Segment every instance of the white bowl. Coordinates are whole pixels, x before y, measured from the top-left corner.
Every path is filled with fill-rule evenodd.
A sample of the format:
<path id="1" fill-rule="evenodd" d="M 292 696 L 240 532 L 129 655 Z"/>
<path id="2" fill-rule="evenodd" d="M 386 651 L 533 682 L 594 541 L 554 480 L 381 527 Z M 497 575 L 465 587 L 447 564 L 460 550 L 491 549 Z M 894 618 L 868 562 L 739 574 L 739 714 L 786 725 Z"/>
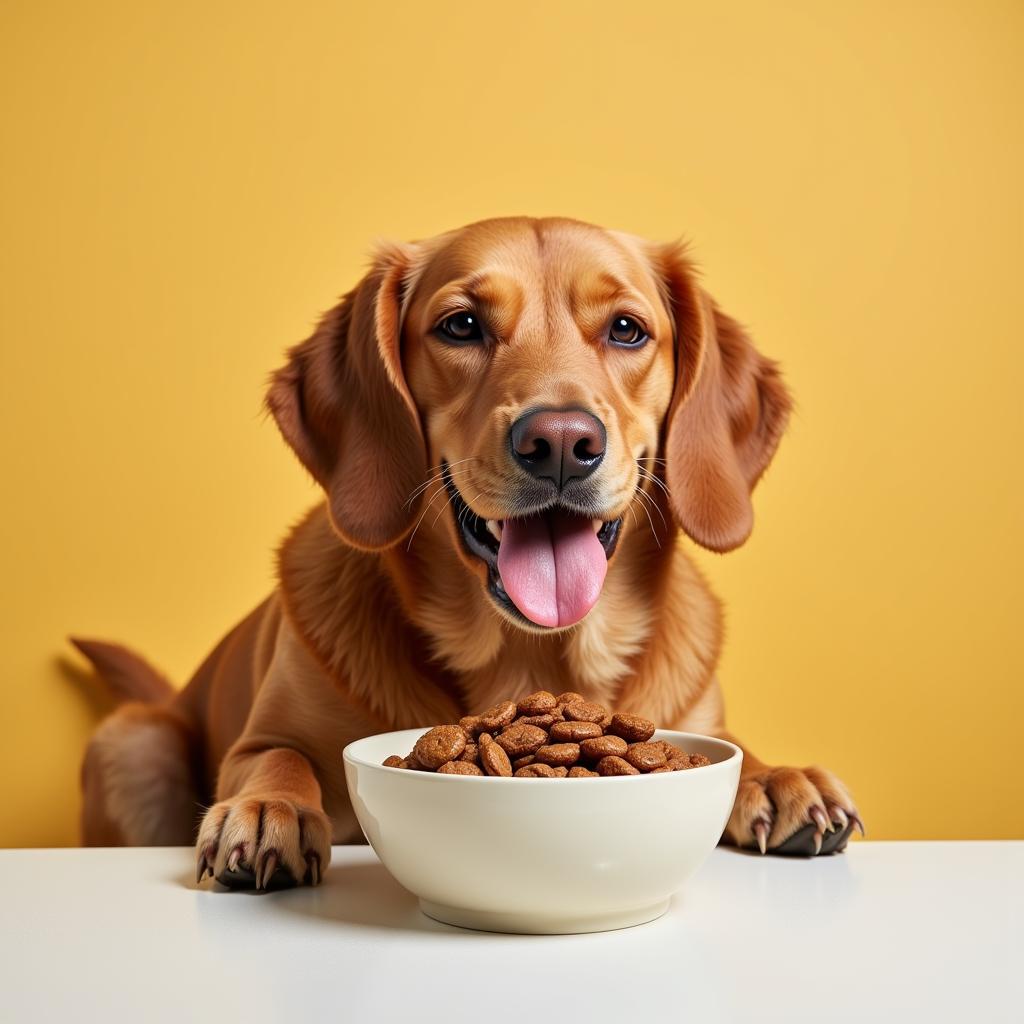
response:
<path id="1" fill-rule="evenodd" d="M 447 923 L 479 930 L 530 933 L 577 933 L 626 927 L 655 919 L 666 911 L 671 897 L 697 869 L 717 843 L 728 820 L 738 785 L 742 756 L 739 747 L 722 740 L 689 733 L 659 731 L 654 736 L 708 757 L 712 763 L 704 767 L 652 775 L 570 779 L 508 778 L 447 775 L 385 767 L 381 763 L 389 754 L 405 755 L 426 730 L 416 729 L 381 734 L 355 741 L 344 749 L 345 772 L 352 804 L 366 838 L 395 879 L 417 896 L 424 914 Z"/>

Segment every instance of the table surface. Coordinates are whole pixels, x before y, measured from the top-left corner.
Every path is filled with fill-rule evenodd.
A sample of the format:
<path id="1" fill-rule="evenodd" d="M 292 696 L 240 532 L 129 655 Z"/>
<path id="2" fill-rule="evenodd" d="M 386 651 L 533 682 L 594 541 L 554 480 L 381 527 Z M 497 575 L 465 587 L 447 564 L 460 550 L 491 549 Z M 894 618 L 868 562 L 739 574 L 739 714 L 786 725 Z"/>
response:
<path id="1" fill-rule="evenodd" d="M 193 885 L 193 853 L 186 848 L 0 851 L 0 1018 L 11 1021 L 86 1020 L 356 1021 L 479 1022 L 629 1021 L 646 1012 L 684 1021 L 839 1021 L 862 1019 L 1016 1020 L 1024 1000 L 1024 842 L 863 843 L 829 859 L 793 860 L 717 850 L 658 922 L 620 931 L 580 936 L 511 936 L 465 931 L 428 920 L 367 847 L 337 847 L 322 887 L 256 894 Z"/>

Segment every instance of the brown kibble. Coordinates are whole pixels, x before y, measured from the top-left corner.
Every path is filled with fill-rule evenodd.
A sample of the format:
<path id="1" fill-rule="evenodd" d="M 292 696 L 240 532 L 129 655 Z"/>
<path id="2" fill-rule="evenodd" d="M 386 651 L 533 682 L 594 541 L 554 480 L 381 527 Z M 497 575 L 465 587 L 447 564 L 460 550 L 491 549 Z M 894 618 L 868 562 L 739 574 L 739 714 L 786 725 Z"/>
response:
<path id="1" fill-rule="evenodd" d="M 699 754 L 684 755 L 673 757 L 668 760 L 668 766 L 675 771 L 705 766 L 711 763 L 705 755 Z"/>
<path id="2" fill-rule="evenodd" d="M 560 777 L 560 772 L 551 766 L 537 763 L 533 763 L 520 769 L 515 772 L 515 777 L 552 778 Z"/>
<path id="3" fill-rule="evenodd" d="M 490 776 L 511 777 L 513 773 L 512 766 L 508 755 L 498 742 L 491 742 L 480 748 L 479 755 L 480 763 L 485 773 Z"/>
<path id="4" fill-rule="evenodd" d="M 418 771 L 432 771 L 433 769 L 421 763 L 413 751 L 406 757 L 405 767 L 411 770 Z"/>
<path id="5" fill-rule="evenodd" d="M 465 732 L 459 725 L 442 725 L 432 729 L 420 738 L 415 745 L 413 753 L 418 761 L 429 769 L 436 769 L 448 761 L 457 759 L 464 750 L 467 744 Z"/>
<path id="6" fill-rule="evenodd" d="M 563 709 L 566 719 L 576 721 L 599 723 L 605 718 L 607 711 L 603 706 L 595 703 L 581 700 L 564 704 Z"/>
<path id="7" fill-rule="evenodd" d="M 625 740 L 617 736 L 602 736 L 585 740 L 580 743 L 581 754 L 586 758 L 592 760 L 598 760 L 607 756 L 624 756 L 629 746 Z"/>
<path id="8" fill-rule="evenodd" d="M 481 776 L 484 774 L 478 766 L 474 764 L 459 760 L 460 761 L 450 761 L 440 766 L 437 770 L 437 774 L 446 774 L 472 776 Z"/>
<path id="9" fill-rule="evenodd" d="M 604 776 L 640 775 L 640 771 L 634 767 L 621 757 L 615 756 L 606 756 L 597 763 L 596 768 L 598 774 Z"/>
<path id="10" fill-rule="evenodd" d="M 667 759 L 665 752 L 659 744 L 643 742 L 630 744 L 624 757 L 628 762 L 641 771 L 648 771 L 665 766 Z"/>
<path id="11" fill-rule="evenodd" d="M 557 698 L 548 691 L 541 690 L 533 693 L 522 699 L 518 702 L 518 714 L 526 716 L 530 716 L 547 714 L 557 706 Z"/>
<path id="12" fill-rule="evenodd" d="M 423 733 L 408 756 L 390 755 L 381 764 L 406 770 L 475 776 L 550 778 L 612 776 L 664 773 L 709 765 L 706 755 L 691 755 L 665 740 L 654 740 L 655 723 L 635 714 L 616 713 L 572 690 L 557 695 L 541 689 L 517 701 L 500 701 L 481 714 L 462 717 L 457 725 L 439 725 Z"/>
<path id="13" fill-rule="evenodd" d="M 517 758 L 533 753 L 547 742 L 548 737 L 546 732 L 537 726 L 516 724 L 506 729 L 495 740 L 511 758 Z"/>
<path id="14" fill-rule="evenodd" d="M 514 701 L 503 701 L 483 713 L 479 717 L 481 730 L 490 731 L 496 730 L 512 723 L 516 716 L 517 707 Z"/>
<path id="15" fill-rule="evenodd" d="M 571 742 L 578 743 L 584 740 L 601 736 L 602 732 L 599 724 L 585 721 L 563 721 L 552 724 L 548 738 L 555 742 Z"/>
<path id="16" fill-rule="evenodd" d="M 655 726 L 653 722 L 640 716 L 629 714 L 613 714 L 607 732 L 621 737 L 631 743 L 648 741 L 655 733 Z"/>
<path id="17" fill-rule="evenodd" d="M 539 747 L 535 754 L 536 761 L 554 766 L 572 766 L 578 761 L 580 754 L 580 748 L 578 744 L 572 743 L 558 743 Z"/>
<path id="18" fill-rule="evenodd" d="M 549 714 L 541 714 L 543 715 L 523 716 L 517 718 L 513 724 L 526 725 L 532 725 L 545 729 L 550 728 L 555 721 L 553 715 Z"/>

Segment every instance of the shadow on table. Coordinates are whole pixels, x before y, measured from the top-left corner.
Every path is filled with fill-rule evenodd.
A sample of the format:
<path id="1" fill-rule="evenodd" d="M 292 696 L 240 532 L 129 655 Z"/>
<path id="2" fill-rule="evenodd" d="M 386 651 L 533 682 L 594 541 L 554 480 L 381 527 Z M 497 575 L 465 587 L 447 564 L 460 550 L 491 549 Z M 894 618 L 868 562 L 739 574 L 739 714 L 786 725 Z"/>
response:
<path id="1" fill-rule="evenodd" d="M 262 914 L 286 914 L 332 922 L 349 927 L 363 927 L 421 933 L 433 933 L 451 936 L 492 935 L 469 931 L 434 921 L 421 912 L 416 897 L 399 885 L 380 863 L 338 864 L 329 868 L 321 885 L 315 888 L 301 887 L 258 893 L 251 890 L 232 890 L 215 883 L 211 889 L 208 884 L 203 887 L 215 895 L 218 900 L 254 902 Z M 177 880 L 186 888 L 198 889 L 190 879 L 183 876 Z"/>
<path id="2" fill-rule="evenodd" d="M 400 886 L 380 863 L 342 864 L 330 867 L 320 887 L 298 889 L 271 895 L 275 911 L 285 912 L 332 921 L 348 926 L 358 926 L 420 932 L 457 933 L 461 931 L 434 921 L 421 913 L 416 897 Z"/>

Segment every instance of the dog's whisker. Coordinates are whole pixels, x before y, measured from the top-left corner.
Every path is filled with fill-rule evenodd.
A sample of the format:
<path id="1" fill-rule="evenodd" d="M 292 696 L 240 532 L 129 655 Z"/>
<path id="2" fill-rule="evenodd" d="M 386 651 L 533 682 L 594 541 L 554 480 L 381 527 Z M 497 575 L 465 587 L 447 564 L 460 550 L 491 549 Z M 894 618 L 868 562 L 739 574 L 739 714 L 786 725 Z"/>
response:
<path id="1" fill-rule="evenodd" d="M 407 507 L 420 494 L 434 482 L 443 481 L 445 469 L 446 468 L 443 464 L 436 467 L 432 467 L 427 471 L 432 474 L 427 480 L 416 487 L 407 500 L 403 507 Z M 469 462 L 474 462 L 483 461 L 478 457 L 469 457 L 449 464 L 447 467 L 451 476 L 454 476 L 453 468 Z M 465 469 L 460 472 L 467 472 Z"/>
<path id="2" fill-rule="evenodd" d="M 638 467 L 638 471 L 642 478 L 649 480 L 655 484 L 664 492 L 667 497 L 671 497 L 669 489 L 665 483 L 660 478 L 646 470 L 642 467 Z"/>
<path id="3" fill-rule="evenodd" d="M 442 485 L 428 501 L 420 515 L 409 538 L 406 549 L 408 552 L 411 548 L 412 542 L 425 516 L 439 495 L 446 493 Z"/>
<path id="4" fill-rule="evenodd" d="M 443 513 L 444 513 L 446 509 L 452 505 L 456 497 L 456 493 L 452 492 L 449 496 L 447 501 L 443 504 L 431 523 L 431 527 L 435 526 Z"/>
<path id="5" fill-rule="evenodd" d="M 464 522 L 467 513 L 473 516 L 475 523 L 475 527 L 479 527 L 482 517 L 471 508 L 471 502 L 464 502 L 464 507 L 459 516 L 460 523 Z M 483 495 L 484 491 L 480 491 L 472 500 L 474 502 Z"/>
<path id="6" fill-rule="evenodd" d="M 406 502 L 403 507 L 409 507 L 415 499 L 433 484 L 438 483 L 444 484 L 444 474 L 437 474 L 417 487 Z M 469 472 L 467 468 L 449 473 L 449 477 L 453 482 L 459 473 Z"/>
<path id="7" fill-rule="evenodd" d="M 419 486 L 415 487 L 406 504 L 408 507 L 432 482 L 443 480 L 445 466 L 432 466 L 428 471 L 432 475 L 423 482 Z M 468 462 L 480 462 L 481 460 L 475 457 L 467 459 L 461 459 L 457 462 L 452 463 L 446 468 L 452 471 L 453 467 L 461 465 Z M 455 476 L 454 471 L 450 475 Z"/>
<path id="8" fill-rule="evenodd" d="M 657 512 L 662 522 L 663 526 L 667 529 L 667 523 L 660 508 L 651 496 L 638 487 L 635 492 L 652 508 Z"/>
<path id="9" fill-rule="evenodd" d="M 467 512 L 473 515 L 478 524 L 481 517 L 476 513 L 472 511 L 471 504 L 477 500 L 482 496 L 484 492 L 479 492 L 472 500 L 472 502 L 464 502 L 464 507 L 462 511 L 459 515 L 459 521 L 462 522 L 467 513 Z"/>
<path id="10" fill-rule="evenodd" d="M 440 475 L 436 475 L 417 487 L 410 495 L 402 507 L 408 507 L 414 500 L 434 483 L 442 483 L 443 479 Z"/>
<path id="11" fill-rule="evenodd" d="M 652 519 L 646 506 L 641 503 L 641 507 L 647 516 L 652 534 L 659 548 L 661 547 L 660 541 Z M 636 489 L 635 494 L 641 494 L 642 492 Z"/>

